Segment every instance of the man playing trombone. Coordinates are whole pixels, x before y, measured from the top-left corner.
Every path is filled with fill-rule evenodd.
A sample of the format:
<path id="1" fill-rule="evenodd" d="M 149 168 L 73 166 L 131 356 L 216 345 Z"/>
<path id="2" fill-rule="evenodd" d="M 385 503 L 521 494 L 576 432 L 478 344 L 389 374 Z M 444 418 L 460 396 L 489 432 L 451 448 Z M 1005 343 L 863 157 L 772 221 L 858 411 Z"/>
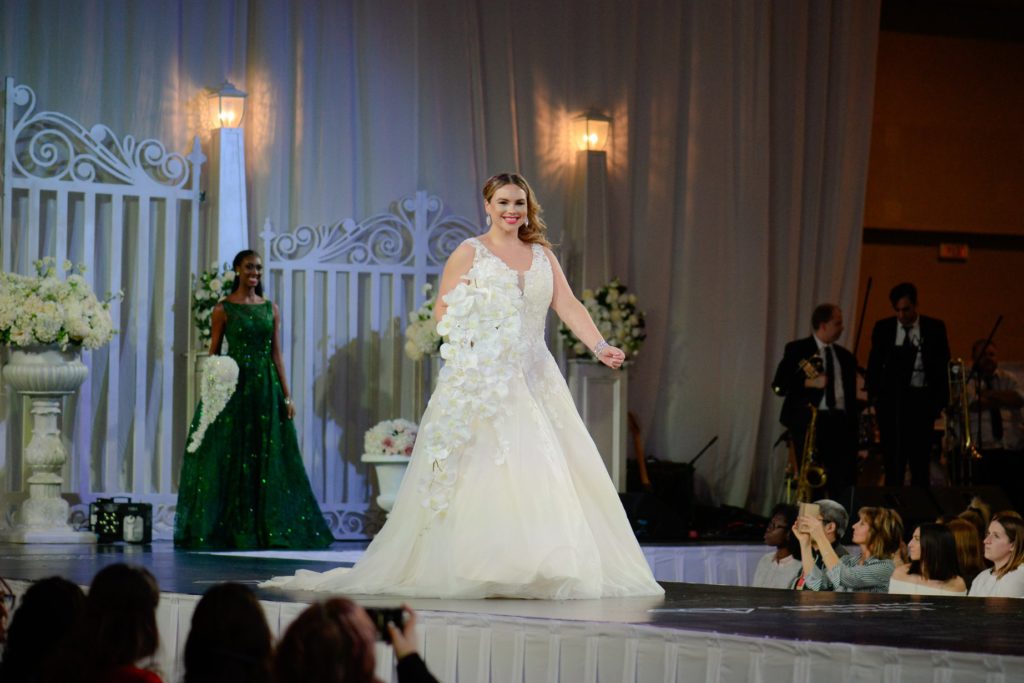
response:
<path id="1" fill-rule="evenodd" d="M 1015 508 L 1021 511 L 1023 502 L 1019 489 L 1024 470 L 1024 428 L 1021 411 L 1024 401 L 1024 389 L 1014 374 L 998 367 L 997 348 L 993 342 L 986 344 L 986 340 L 977 340 L 972 347 L 972 357 L 977 362 L 967 384 L 971 432 L 982 455 L 980 483 L 1000 486 L 1010 496 Z"/>
<path id="2" fill-rule="evenodd" d="M 825 490 L 814 496 L 841 499 L 847 488 L 856 484 L 857 433 L 858 423 L 856 388 L 856 360 L 850 352 L 836 343 L 844 328 L 841 308 L 833 304 L 823 303 L 814 308 L 811 318 L 812 335 L 787 344 L 771 387 L 777 395 L 785 397 L 779 421 L 789 430 L 799 463 L 813 406 L 817 411 L 815 444 L 809 444 L 815 449 L 818 463 L 824 467 L 826 475 Z"/>

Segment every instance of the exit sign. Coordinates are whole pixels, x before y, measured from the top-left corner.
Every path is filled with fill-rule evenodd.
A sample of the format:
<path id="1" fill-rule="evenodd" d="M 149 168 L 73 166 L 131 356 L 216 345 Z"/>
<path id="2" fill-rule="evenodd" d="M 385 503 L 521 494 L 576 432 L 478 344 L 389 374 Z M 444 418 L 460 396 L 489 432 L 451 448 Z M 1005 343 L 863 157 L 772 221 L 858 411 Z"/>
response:
<path id="1" fill-rule="evenodd" d="M 939 243 L 939 259 L 947 261 L 959 261 L 964 262 L 968 260 L 969 252 L 969 246 L 965 243 Z"/>

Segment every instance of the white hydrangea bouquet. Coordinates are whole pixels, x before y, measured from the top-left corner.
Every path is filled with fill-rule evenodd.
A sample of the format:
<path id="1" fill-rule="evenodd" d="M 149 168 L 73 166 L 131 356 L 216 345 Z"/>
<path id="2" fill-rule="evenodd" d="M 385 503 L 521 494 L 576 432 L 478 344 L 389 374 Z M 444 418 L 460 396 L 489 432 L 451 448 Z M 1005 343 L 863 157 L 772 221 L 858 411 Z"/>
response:
<path id="1" fill-rule="evenodd" d="M 418 427 L 416 423 L 404 419 L 383 420 L 365 432 L 364 453 L 370 455 L 394 455 L 411 456 L 417 435 Z"/>
<path id="2" fill-rule="evenodd" d="M 423 293 L 427 298 L 419 308 L 409 313 L 409 322 L 405 331 L 406 340 L 404 348 L 407 356 L 414 361 L 420 361 L 424 356 L 438 353 L 441 345 L 441 337 L 437 331 L 437 323 L 434 317 L 434 309 L 436 297 L 432 292 L 433 288 L 432 284 L 428 283 L 423 286 Z"/>
<path id="3" fill-rule="evenodd" d="M 604 338 L 611 345 L 620 348 L 625 352 L 627 360 L 635 358 L 646 336 L 644 313 L 636 307 L 637 299 L 635 294 L 627 293 L 627 288 L 615 277 L 611 282 L 596 290 L 583 289 L 581 300 Z M 560 327 L 560 334 L 567 344 L 570 356 L 580 358 L 591 358 L 591 352 L 563 323 Z"/>
<path id="4" fill-rule="evenodd" d="M 37 273 L 34 277 L 10 273 L 0 273 L 0 343 L 21 347 L 58 344 L 63 351 L 73 345 L 87 349 L 97 349 L 110 342 L 115 333 L 110 312 L 110 302 L 122 296 L 122 292 L 111 294 L 100 302 L 83 276 L 86 267 L 66 261 L 62 264 L 67 279 L 57 277 L 54 258 L 48 257 L 34 262 Z"/>
<path id="5" fill-rule="evenodd" d="M 228 356 L 213 356 L 207 360 L 203 367 L 203 375 L 201 379 L 200 392 L 201 397 L 200 420 L 187 447 L 188 452 L 193 453 L 198 449 L 208 428 L 225 407 L 236 389 L 239 373 L 239 368 L 235 360 Z"/>
<path id="6" fill-rule="evenodd" d="M 193 322 L 198 332 L 200 348 L 208 348 L 211 340 L 211 321 L 213 308 L 232 291 L 235 275 L 234 271 L 227 262 L 221 268 L 214 261 L 208 270 L 201 272 L 198 276 L 193 273 L 191 304 Z"/>

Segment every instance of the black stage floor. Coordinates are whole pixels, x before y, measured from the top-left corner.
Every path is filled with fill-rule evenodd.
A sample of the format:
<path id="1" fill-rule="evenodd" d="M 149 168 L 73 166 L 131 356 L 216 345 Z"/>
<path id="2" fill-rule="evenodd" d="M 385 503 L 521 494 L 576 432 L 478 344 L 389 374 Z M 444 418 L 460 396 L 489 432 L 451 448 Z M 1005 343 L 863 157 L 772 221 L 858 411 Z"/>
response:
<path id="1" fill-rule="evenodd" d="M 796 592 L 700 584 L 666 583 L 664 598 L 551 601 L 492 599 L 484 600 L 406 599 L 418 611 L 473 613 L 532 618 L 650 625 L 658 628 L 805 641 L 834 642 L 932 650 L 1013 655 L 1024 653 L 1024 600 L 926 597 L 868 594 Z M 312 561 L 228 556 L 176 551 L 168 541 L 145 546 L 55 546 L 0 544 L 0 577 L 31 581 L 58 574 L 86 586 L 101 567 L 117 561 L 145 566 L 154 574 L 164 593 L 202 594 L 211 584 L 231 580 L 253 585 L 271 576 L 293 574 L 297 569 L 326 570 L 335 564 Z M 261 600 L 306 603 L 323 598 L 321 593 L 255 589 Z M 364 605 L 396 605 L 399 599 L 374 596 L 357 600 Z M 366 544 L 335 544 L 332 550 L 359 549 Z"/>

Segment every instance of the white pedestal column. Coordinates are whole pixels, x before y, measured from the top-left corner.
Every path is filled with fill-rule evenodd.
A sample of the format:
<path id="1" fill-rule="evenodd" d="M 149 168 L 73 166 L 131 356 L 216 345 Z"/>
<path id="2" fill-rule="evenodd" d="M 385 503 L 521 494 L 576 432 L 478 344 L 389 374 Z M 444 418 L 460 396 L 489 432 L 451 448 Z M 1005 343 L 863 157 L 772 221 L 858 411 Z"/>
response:
<path id="1" fill-rule="evenodd" d="M 16 518 L 16 526 L 1 536 L 4 541 L 21 543 L 95 543 L 98 537 L 93 533 L 76 531 L 68 524 L 69 504 L 61 496 L 63 481 L 60 473 L 67 458 L 59 424 L 64 396 L 73 393 L 85 380 L 88 370 L 76 352 L 65 352 L 53 347 L 39 347 L 28 349 L 12 349 L 10 361 L 4 368 L 4 380 L 32 403 L 31 413 L 33 417 L 32 436 L 23 453 L 24 462 L 32 474 L 28 477 L 29 498 L 23 502 Z"/>
<path id="2" fill-rule="evenodd" d="M 626 491 L 627 436 L 628 432 L 628 369 L 613 370 L 597 362 L 570 358 L 568 362 L 568 385 L 577 407 L 600 453 L 618 493 Z"/>

